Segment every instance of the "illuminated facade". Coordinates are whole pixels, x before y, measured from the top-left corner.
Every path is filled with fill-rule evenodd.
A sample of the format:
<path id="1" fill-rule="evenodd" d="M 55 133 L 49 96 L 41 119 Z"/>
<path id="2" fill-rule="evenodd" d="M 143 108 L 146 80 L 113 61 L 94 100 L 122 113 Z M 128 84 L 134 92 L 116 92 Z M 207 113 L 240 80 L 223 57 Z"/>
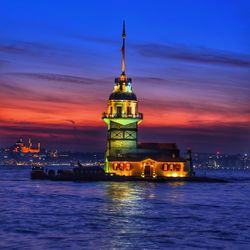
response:
<path id="1" fill-rule="evenodd" d="M 39 153 L 40 151 L 40 144 L 39 142 L 37 148 L 34 148 L 32 144 L 31 138 L 29 138 L 29 142 L 28 146 L 26 146 L 21 137 L 15 144 L 14 147 L 13 151 L 15 152 L 28 153 Z"/>
<path id="2" fill-rule="evenodd" d="M 125 24 L 123 24 L 123 28 L 122 39 L 123 43 L 122 48 L 122 73 L 115 81 L 114 89 L 109 98 L 107 112 L 103 113 L 102 118 L 108 127 L 107 146 L 105 156 L 105 171 L 108 173 L 114 173 L 118 175 L 127 176 L 158 177 L 162 176 L 177 177 L 185 177 L 191 175 L 192 169 L 190 160 L 185 159 L 180 157 L 179 150 L 175 143 L 138 143 L 137 139 L 138 125 L 143 121 L 143 114 L 138 112 L 138 103 L 137 98 L 132 89 L 132 79 L 127 77 L 125 73 L 125 40 L 126 36 L 125 29 Z"/>

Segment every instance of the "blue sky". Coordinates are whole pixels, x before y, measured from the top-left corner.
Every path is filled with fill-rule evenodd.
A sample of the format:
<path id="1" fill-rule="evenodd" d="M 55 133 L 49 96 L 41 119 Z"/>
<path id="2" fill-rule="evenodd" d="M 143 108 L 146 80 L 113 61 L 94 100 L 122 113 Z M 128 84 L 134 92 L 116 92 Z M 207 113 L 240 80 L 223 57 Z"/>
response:
<path id="1" fill-rule="evenodd" d="M 140 106 L 145 118 L 142 124 L 141 140 L 175 140 L 184 148 L 188 146 L 205 151 L 232 151 L 240 145 L 240 151 L 249 148 L 249 78 L 250 56 L 249 47 L 250 1 L 244 1 L 76 1 L 2 1 L 0 12 L 0 80 L 2 107 L 0 118 L 2 125 L 2 146 L 9 144 L 17 137 L 31 135 L 42 141 L 46 147 L 50 145 L 51 137 L 56 138 L 55 147 L 67 148 L 70 140 L 70 148 L 79 149 L 79 145 L 75 142 L 70 123 L 65 120 L 73 120 L 81 134 L 78 141 L 85 141 L 88 131 L 83 130 L 86 126 L 97 132 L 105 127 L 100 121 L 100 113 L 105 110 L 108 96 L 112 90 L 113 78 L 120 74 L 122 20 L 126 21 L 127 34 L 126 53 L 127 74 L 134 79 L 134 89 L 140 101 Z M 84 147 L 80 150 L 103 150 L 106 132 L 98 133 L 98 140 L 94 132 L 91 140 L 95 141 L 93 148 Z M 213 133 L 215 142 L 207 145 L 207 139 Z M 54 131 L 54 126 L 62 126 L 61 134 Z M 49 111 L 52 116 L 45 116 Z"/>

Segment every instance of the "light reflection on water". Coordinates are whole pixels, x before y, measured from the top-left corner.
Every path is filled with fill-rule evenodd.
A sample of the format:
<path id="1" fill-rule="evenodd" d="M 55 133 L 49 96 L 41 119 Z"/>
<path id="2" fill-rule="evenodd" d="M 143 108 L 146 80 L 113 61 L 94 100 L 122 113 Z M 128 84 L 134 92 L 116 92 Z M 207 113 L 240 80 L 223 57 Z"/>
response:
<path id="1" fill-rule="evenodd" d="M 160 249 L 164 248 L 177 249 L 209 248 L 216 249 L 247 249 L 250 243 L 250 195 L 250 176 L 245 173 L 235 178 L 231 172 L 230 182 L 225 184 L 221 183 L 186 183 L 182 182 L 170 183 L 141 183 L 129 182 L 125 183 L 97 182 L 76 183 L 70 182 L 34 181 L 29 180 L 29 169 L 3 168 L 0 171 L 0 211 L 1 215 L 0 234 L 0 248 L 13 249 L 145 249 Z"/>

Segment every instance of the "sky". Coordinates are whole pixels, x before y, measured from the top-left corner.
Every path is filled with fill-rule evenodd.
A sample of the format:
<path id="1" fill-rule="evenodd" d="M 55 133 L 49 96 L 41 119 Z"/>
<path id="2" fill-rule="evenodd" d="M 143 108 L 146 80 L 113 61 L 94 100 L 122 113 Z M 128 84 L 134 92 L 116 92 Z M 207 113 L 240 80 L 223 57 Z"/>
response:
<path id="1" fill-rule="evenodd" d="M 27 1 L 1 0 L 0 21 L 0 148 L 10 146 L 20 137 L 27 140 L 29 136 L 33 138 L 34 143 L 41 142 L 43 148 L 84 152 L 105 151 L 107 133 L 105 124 L 101 119 L 101 113 L 106 111 L 108 98 L 113 89 L 114 79 L 121 74 L 121 45 L 122 22 L 126 21 L 126 74 L 133 79 L 133 88 L 139 102 L 139 111 L 144 114 L 144 119 L 139 128 L 139 141 L 152 142 L 176 142 L 183 151 L 189 146 L 196 152 L 214 152 L 231 153 L 250 152 L 250 31 L 250 1 L 212 1 L 169 1 L 165 0 L 81 1 Z"/>

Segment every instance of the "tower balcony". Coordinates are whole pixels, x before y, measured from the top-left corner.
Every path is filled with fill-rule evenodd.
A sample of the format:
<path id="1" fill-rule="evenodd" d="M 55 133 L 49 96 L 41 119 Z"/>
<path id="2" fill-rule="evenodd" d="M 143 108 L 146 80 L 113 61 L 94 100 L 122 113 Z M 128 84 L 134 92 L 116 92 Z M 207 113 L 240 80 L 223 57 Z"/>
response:
<path id="1" fill-rule="evenodd" d="M 125 82 L 129 82 L 132 83 L 132 78 L 127 78 L 127 76 L 125 80 L 121 80 L 120 76 L 119 78 L 115 78 L 115 83 Z"/>
<path id="2" fill-rule="evenodd" d="M 121 113 L 109 114 L 105 112 L 103 112 L 102 115 L 102 119 L 111 118 L 111 119 L 116 118 L 128 118 L 132 119 L 130 118 L 138 119 L 142 120 L 143 118 L 143 114 L 141 113 L 133 114 Z"/>

